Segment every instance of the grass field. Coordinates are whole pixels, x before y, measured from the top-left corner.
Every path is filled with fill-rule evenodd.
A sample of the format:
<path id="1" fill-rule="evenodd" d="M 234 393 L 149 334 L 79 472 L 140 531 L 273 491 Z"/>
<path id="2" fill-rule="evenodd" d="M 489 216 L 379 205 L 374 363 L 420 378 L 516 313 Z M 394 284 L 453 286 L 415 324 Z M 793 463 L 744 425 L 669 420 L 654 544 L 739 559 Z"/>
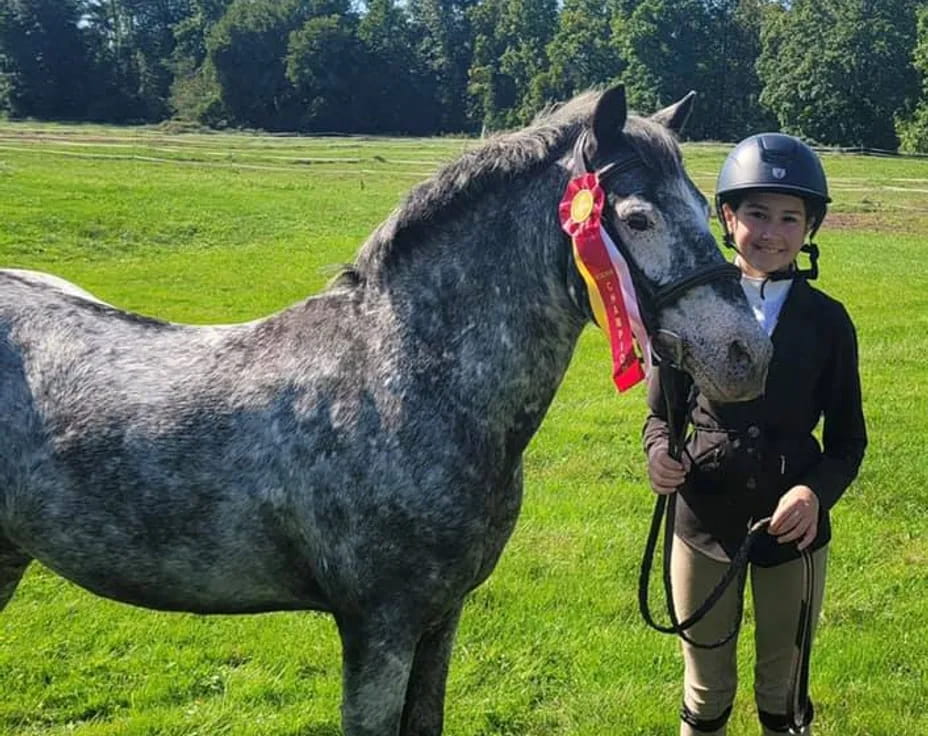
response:
<path id="1" fill-rule="evenodd" d="M 456 139 L 275 138 L 239 135 L 173 135 L 160 131 L 0 123 L 0 265 L 51 270 L 121 307 L 172 320 L 202 323 L 248 320 L 271 312 L 324 287 L 334 265 L 351 259 L 358 246 L 412 185 L 475 142 Z M 526 453 L 526 495 L 520 523 L 493 577 L 468 600 L 448 681 L 446 732 L 452 736 L 671 735 L 677 730 L 681 664 L 676 641 L 649 631 L 638 618 L 635 595 L 638 564 L 652 502 L 638 440 L 644 409 L 641 388 L 620 396 L 611 387 L 605 339 L 589 328 L 547 419 Z M 928 731 L 928 475 L 925 426 L 928 415 L 928 160 L 824 155 L 835 203 L 821 235 L 823 287 L 846 304 L 858 326 L 870 447 L 861 476 L 836 508 L 826 604 L 813 663 L 812 684 L 821 736 L 924 736 Z M 144 611 L 93 597 L 35 564 L 0 617 L 0 734 L 337 736 L 341 657 L 334 623 L 325 615 L 292 613 L 209 618 Z M 751 696 L 752 628 L 748 617 L 740 646 L 741 687 L 730 730 L 733 735 L 757 733 Z M 710 194 L 725 147 L 687 145 L 686 163 L 701 189 Z"/>

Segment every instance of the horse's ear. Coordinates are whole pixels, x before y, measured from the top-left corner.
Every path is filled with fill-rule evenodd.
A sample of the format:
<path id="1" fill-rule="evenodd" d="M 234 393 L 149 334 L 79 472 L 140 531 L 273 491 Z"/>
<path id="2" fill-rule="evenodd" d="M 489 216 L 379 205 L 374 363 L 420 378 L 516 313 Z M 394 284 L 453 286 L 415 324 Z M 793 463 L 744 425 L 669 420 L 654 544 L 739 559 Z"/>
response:
<path id="1" fill-rule="evenodd" d="M 689 116 L 692 109 L 693 101 L 696 95 L 696 91 L 690 91 L 679 101 L 653 114 L 651 119 L 663 125 L 671 130 L 677 135 L 681 132 Z"/>
<path id="2" fill-rule="evenodd" d="M 618 85 L 605 91 L 601 96 L 596 105 L 593 116 L 592 128 L 597 147 L 600 150 L 614 146 L 619 142 L 627 117 L 627 109 L 624 85 Z"/>

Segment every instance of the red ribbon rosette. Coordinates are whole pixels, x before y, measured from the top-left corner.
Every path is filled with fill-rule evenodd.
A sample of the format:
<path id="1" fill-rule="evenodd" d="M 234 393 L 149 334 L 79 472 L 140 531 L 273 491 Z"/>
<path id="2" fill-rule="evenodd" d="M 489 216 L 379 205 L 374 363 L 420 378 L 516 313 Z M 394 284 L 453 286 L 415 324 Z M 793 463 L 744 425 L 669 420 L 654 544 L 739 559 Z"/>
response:
<path id="1" fill-rule="evenodd" d="M 619 391 L 625 391 L 645 378 L 641 361 L 635 351 L 633 331 L 625 299 L 634 297 L 623 292 L 620 278 L 603 236 L 602 213 L 605 201 L 605 194 L 595 173 L 587 173 L 574 178 L 569 182 L 559 206 L 559 212 L 562 228 L 572 238 L 574 258 L 587 286 L 590 302 L 596 322 L 605 332 L 610 343 L 613 359 L 613 379 Z"/>

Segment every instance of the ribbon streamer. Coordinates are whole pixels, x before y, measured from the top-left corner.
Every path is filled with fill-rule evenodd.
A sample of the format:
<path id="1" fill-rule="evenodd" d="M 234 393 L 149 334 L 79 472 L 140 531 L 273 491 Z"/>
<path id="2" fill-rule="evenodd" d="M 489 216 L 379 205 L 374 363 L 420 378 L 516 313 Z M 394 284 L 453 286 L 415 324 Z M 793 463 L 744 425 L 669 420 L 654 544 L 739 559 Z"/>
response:
<path id="1" fill-rule="evenodd" d="M 569 182 L 559 207 L 559 212 L 562 228 L 572 239 L 574 259 L 587 286 L 590 302 L 596 323 L 606 334 L 610 344 L 613 358 L 613 379 L 619 391 L 625 391 L 645 379 L 644 362 L 649 356 L 649 342 L 642 322 L 630 273 L 626 262 L 602 225 L 602 213 L 605 201 L 605 194 L 595 173 L 587 173 L 573 179 Z M 635 353 L 636 342 L 641 354 Z"/>

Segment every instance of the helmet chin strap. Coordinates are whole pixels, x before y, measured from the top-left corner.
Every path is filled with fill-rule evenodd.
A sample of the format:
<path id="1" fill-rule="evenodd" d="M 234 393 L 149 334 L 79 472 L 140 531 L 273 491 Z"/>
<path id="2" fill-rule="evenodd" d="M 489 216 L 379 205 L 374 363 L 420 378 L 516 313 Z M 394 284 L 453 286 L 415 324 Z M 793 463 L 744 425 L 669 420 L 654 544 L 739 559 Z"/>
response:
<path id="1" fill-rule="evenodd" d="M 813 280 L 817 279 L 819 272 L 818 266 L 819 250 L 818 246 L 810 238 L 810 242 L 802 246 L 800 251 L 808 254 L 810 263 L 810 267 L 805 270 L 796 269 L 795 275 L 809 280 Z"/>

